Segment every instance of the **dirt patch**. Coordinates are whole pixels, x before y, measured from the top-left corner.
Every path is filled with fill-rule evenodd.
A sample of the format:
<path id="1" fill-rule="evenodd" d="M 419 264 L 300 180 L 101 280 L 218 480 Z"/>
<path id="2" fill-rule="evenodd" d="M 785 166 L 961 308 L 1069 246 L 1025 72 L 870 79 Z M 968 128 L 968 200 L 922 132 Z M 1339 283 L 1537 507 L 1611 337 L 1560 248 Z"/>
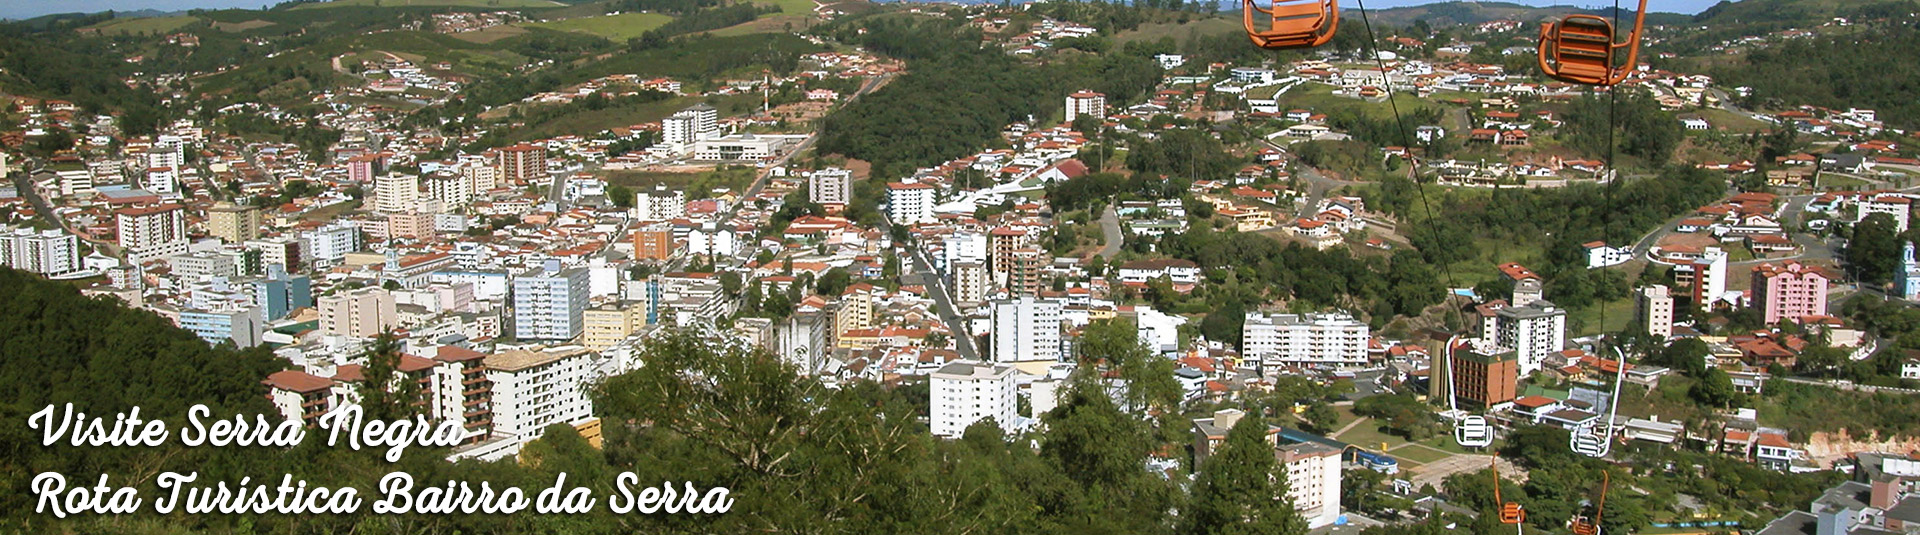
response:
<path id="1" fill-rule="evenodd" d="M 1835 433 L 1817 432 L 1811 435 L 1806 447 L 1810 459 L 1822 467 L 1829 466 L 1836 460 L 1856 452 L 1866 451 L 1904 454 L 1909 452 L 1920 451 L 1920 437 L 1882 437 L 1876 432 L 1857 438 L 1850 436 L 1845 429 Z"/>
<path id="2" fill-rule="evenodd" d="M 274 26 L 276 23 L 257 19 L 239 22 L 213 22 L 210 27 L 225 32 L 234 33 Z"/>
<path id="3" fill-rule="evenodd" d="M 528 30 L 515 26 L 501 25 L 474 31 L 453 33 L 452 37 L 466 41 L 481 44 L 485 44 L 528 33 Z"/>

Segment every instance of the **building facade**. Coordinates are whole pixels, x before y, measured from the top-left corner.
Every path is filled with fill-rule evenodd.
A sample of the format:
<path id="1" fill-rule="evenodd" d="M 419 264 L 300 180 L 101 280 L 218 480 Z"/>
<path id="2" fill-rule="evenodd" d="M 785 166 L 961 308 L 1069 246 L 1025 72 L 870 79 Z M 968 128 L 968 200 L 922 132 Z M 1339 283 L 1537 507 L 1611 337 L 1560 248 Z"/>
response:
<path id="1" fill-rule="evenodd" d="M 1827 314 L 1827 292 L 1828 278 L 1821 269 L 1794 261 L 1789 261 L 1779 265 L 1769 263 L 1754 267 L 1751 282 L 1751 295 L 1753 306 L 1760 309 L 1766 324 L 1771 325 L 1783 320 L 1798 322 L 1805 316 L 1822 316 Z"/>
<path id="2" fill-rule="evenodd" d="M 1495 342 L 1498 347 L 1514 351 L 1518 359 L 1519 375 L 1529 375 L 1543 368 L 1545 360 L 1550 356 L 1565 349 L 1565 327 L 1567 312 L 1550 302 L 1541 299 L 1526 306 L 1510 306 L 1502 308 L 1496 312 L 1497 329 Z"/>
<path id="3" fill-rule="evenodd" d="M 78 271 L 83 267 L 79 254 L 77 237 L 58 229 L 38 230 L 23 228 L 0 227 L 0 266 L 5 266 L 42 275 L 57 275 Z"/>
<path id="4" fill-rule="evenodd" d="M 1256 359 L 1267 367 L 1328 365 L 1345 367 L 1366 365 L 1369 334 L 1369 326 L 1344 313 L 1296 314 L 1264 314 L 1256 312 L 1247 314 L 1243 329 L 1243 354 L 1250 359 Z"/>
<path id="5" fill-rule="evenodd" d="M 1672 336 L 1675 317 L 1675 302 L 1665 285 L 1653 285 L 1641 289 L 1637 296 L 1638 315 L 1646 327 L 1648 334 L 1663 341 Z"/>
<path id="6" fill-rule="evenodd" d="M 930 375 L 930 424 L 932 434 L 937 437 L 958 438 L 964 434 L 966 428 L 984 419 L 991 418 L 1005 432 L 1015 431 L 1017 412 L 1017 388 L 1014 368 L 977 361 L 958 360 L 947 364 Z"/>
<path id="7" fill-rule="evenodd" d="M 571 340 L 584 331 L 583 316 L 588 304 L 589 292 L 589 271 L 580 267 L 563 270 L 549 270 L 543 273 L 516 278 L 513 282 L 514 331 L 515 337 L 524 340 L 563 341 Z"/>
<path id="8" fill-rule="evenodd" d="M 1056 362 L 1061 360 L 1061 302 L 1028 296 L 993 302 L 991 312 L 993 360 L 999 363 L 1028 362 Z"/>
<path id="9" fill-rule="evenodd" d="M 375 287 L 364 287 L 318 298 L 321 331 L 326 334 L 365 338 L 376 336 L 399 325 L 399 319 L 396 300 L 386 289 Z"/>

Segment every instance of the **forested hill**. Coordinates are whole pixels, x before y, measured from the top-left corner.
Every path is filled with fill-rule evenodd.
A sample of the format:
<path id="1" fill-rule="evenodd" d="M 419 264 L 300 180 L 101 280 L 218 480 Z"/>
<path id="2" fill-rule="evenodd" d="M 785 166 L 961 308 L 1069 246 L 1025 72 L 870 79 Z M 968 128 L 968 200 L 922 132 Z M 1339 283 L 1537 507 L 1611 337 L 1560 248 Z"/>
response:
<path id="1" fill-rule="evenodd" d="M 1744 104 L 1750 107 L 1769 109 L 1806 104 L 1842 109 L 1857 107 L 1875 109 L 1889 126 L 1920 127 L 1920 101 L 1913 97 L 1920 88 L 1920 66 L 1909 60 L 1920 45 L 1920 32 L 1914 28 L 1915 17 L 1903 13 L 1896 18 L 1866 19 L 1836 31 L 1817 32 L 1813 38 L 1787 40 L 1771 46 L 1756 48 L 1739 57 L 1738 61 L 1708 72 L 1720 83 L 1754 89 Z"/>
<path id="2" fill-rule="evenodd" d="M 1459 25 L 1471 25 L 1500 20 L 1531 22 L 1547 20 L 1570 14 L 1589 14 L 1608 16 L 1612 8 L 1585 8 L 1568 5 L 1541 7 L 1502 2 L 1438 2 L 1419 5 L 1369 10 L 1368 15 L 1372 23 L 1396 26 L 1410 26 L 1416 21 L 1425 21 L 1428 25 L 1437 28 Z M 1655 12 L 1648 14 L 1647 23 L 1654 25 L 1669 25 L 1689 22 L 1690 17 L 1681 14 L 1657 12 L 1658 5 L 1650 5 Z M 1358 16 L 1358 10 L 1350 3 L 1344 11 L 1347 16 Z M 1631 11 L 1632 6 L 1623 4 L 1623 9 Z"/>
<path id="3" fill-rule="evenodd" d="M 1695 16 L 1693 22 L 1708 25 L 1756 24 L 1771 23 L 1806 26 L 1819 24 L 1834 17 L 1855 18 L 1873 18 L 1893 16 L 1914 11 L 1920 5 L 1911 0 L 1745 0 L 1733 1 L 1724 0 Z"/>

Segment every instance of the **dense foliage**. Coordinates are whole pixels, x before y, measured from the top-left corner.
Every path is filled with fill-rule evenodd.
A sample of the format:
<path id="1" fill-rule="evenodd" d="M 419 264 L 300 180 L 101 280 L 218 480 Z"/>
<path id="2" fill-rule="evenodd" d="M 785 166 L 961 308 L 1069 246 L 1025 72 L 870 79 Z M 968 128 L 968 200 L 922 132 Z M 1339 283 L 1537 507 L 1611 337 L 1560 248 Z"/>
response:
<path id="1" fill-rule="evenodd" d="M 1107 94 L 1110 105 L 1135 99 L 1149 91 L 1158 80 L 1160 69 L 1149 57 L 1126 55 L 1089 56 L 1041 65 L 1023 63 L 995 49 L 978 47 L 978 31 L 961 27 L 956 21 L 881 16 L 857 19 L 827 31 L 839 39 L 909 61 L 909 73 L 824 120 L 819 150 L 873 162 L 876 176 L 900 176 L 914 169 L 970 154 L 995 140 L 1002 128 L 1009 123 L 1060 116 L 1060 102 L 1069 91 L 1089 89 Z"/>
<path id="2" fill-rule="evenodd" d="M 1876 109 L 1881 120 L 1893 125 L 1911 127 L 1920 123 L 1920 101 L 1910 97 L 1920 84 L 1920 67 L 1911 62 L 1887 60 L 1910 55 L 1920 44 L 1920 32 L 1906 23 L 1886 23 L 1865 25 L 1853 33 L 1837 35 L 1830 34 L 1808 39 L 1789 39 L 1774 45 L 1752 50 L 1736 65 L 1711 71 L 1716 80 L 1727 85 L 1752 87 L 1753 91 L 1746 103 L 1751 107 L 1776 109 L 1801 105 L 1818 105 L 1844 110 L 1851 107 Z M 1908 8 L 1902 8 L 1902 18 L 1910 17 Z"/>

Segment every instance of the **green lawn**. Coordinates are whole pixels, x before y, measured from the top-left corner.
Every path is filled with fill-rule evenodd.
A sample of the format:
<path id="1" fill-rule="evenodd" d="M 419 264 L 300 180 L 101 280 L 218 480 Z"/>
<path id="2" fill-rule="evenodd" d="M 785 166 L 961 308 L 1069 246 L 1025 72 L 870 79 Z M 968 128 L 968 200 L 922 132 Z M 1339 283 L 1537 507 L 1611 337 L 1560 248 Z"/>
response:
<path id="1" fill-rule="evenodd" d="M 326 2 L 303 4 L 292 9 L 310 9 L 344 7 L 391 7 L 424 6 L 473 7 L 502 8 L 561 7 L 567 5 L 552 0 L 334 0 Z"/>
<path id="2" fill-rule="evenodd" d="M 86 27 L 111 35 L 138 34 L 166 34 L 198 21 L 198 17 L 188 16 L 164 17 L 118 18 Z"/>
<path id="3" fill-rule="evenodd" d="M 1192 35 L 1211 35 L 1223 33 L 1236 33 L 1244 31 L 1240 21 L 1222 17 L 1210 17 L 1182 24 L 1175 22 L 1161 22 L 1141 24 L 1137 29 L 1120 32 L 1114 40 L 1119 44 L 1138 41 L 1154 41 L 1169 37 L 1177 41 L 1184 41 Z"/>
<path id="4" fill-rule="evenodd" d="M 1379 451 L 1382 443 L 1386 443 L 1388 449 L 1408 443 L 1405 439 L 1385 433 L 1379 429 L 1385 424 L 1370 421 L 1359 425 L 1333 438 L 1370 451 Z"/>
<path id="5" fill-rule="evenodd" d="M 1744 133 L 1764 131 L 1769 130 L 1773 125 L 1736 113 L 1716 108 L 1704 108 L 1686 112 L 1690 114 L 1697 115 L 1706 120 L 1713 128 L 1720 129 L 1735 133 Z"/>
<path id="6" fill-rule="evenodd" d="M 1624 299 L 1608 302 L 1598 306 L 1591 306 L 1571 311 L 1569 315 L 1571 336 L 1581 336 L 1595 334 L 1602 331 L 1594 327 L 1600 325 L 1601 313 L 1604 306 L 1605 314 L 1605 332 L 1618 332 L 1625 329 L 1631 323 L 1635 308 L 1634 300 L 1630 297 Z"/>
<path id="7" fill-rule="evenodd" d="M 1438 450 L 1417 443 L 1414 443 L 1398 447 L 1388 453 L 1403 461 L 1411 461 L 1423 464 L 1433 463 L 1453 456 L 1453 453 Z"/>
<path id="8" fill-rule="evenodd" d="M 617 41 L 624 41 L 641 36 L 645 32 L 659 27 L 674 19 L 668 15 L 652 13 L 625 13 L 617 15 L 577 18 L 554 21 L 526 23 L 526 26 L 585 33 Z"/>
<path id="9" fill-rule="evenodd" d="M 1304 109 L 1320 113 L 1343 107 L 1356 107 L 1375 119 L 1393 118 L 1393 107 L 1396 103 L 1401 113 L 1406 114 L 1423 107 L 1441 105 L 1435 102 L 1420 98 L 1409 92 L 1403 92 L 1397 85 L 1393 95 L 1393 105 L 1386 101 L 1374 102 L 1334 95 L 1334 87 L 1317 83 L 1307 83 L 1289 91 L 1279 97 L 1277 105 L 1281 110 Z"/>
<path id="10" fill-rule="evenodd" d="M 779 7 L 782 13 L 789 14 L 803 14 L 812 13 L 817 4 L 812 0 L 755 0 L 755 3 L 766 5 L 771 5 Z"/>

